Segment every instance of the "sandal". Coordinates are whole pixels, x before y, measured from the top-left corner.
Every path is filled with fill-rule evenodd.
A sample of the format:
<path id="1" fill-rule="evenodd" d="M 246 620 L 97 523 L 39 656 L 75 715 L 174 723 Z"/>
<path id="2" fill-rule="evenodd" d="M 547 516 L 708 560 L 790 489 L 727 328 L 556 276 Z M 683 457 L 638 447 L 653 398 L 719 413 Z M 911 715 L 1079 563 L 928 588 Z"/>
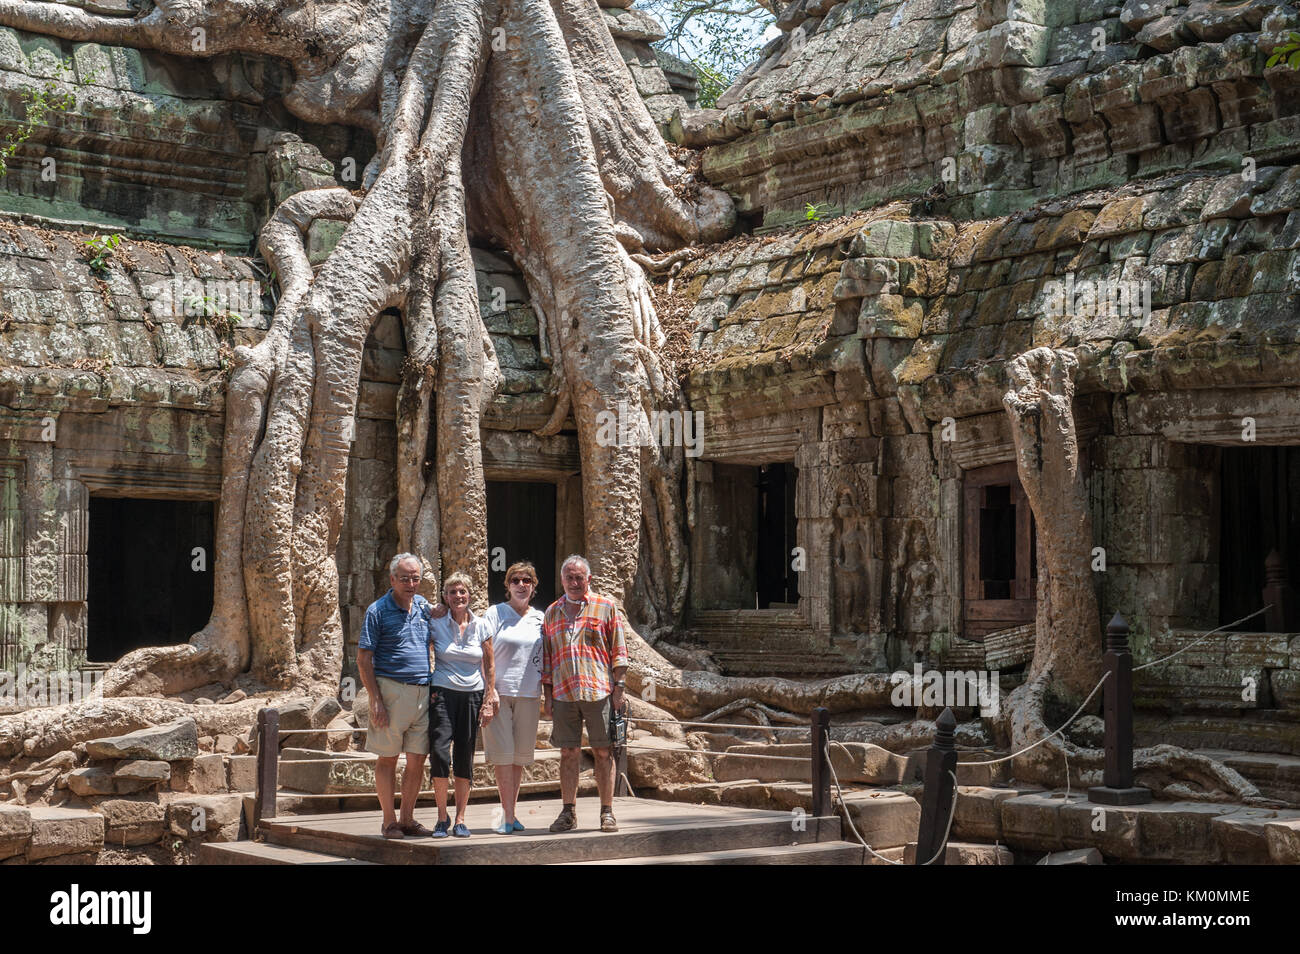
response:
<path id="1" fill-rule="evenodd" d="M 382 826 L 381 831 L 382 837 L 386 839 L 402 839 L 404 835 L 402 828 L 399 823 L 395 822 L 386 824 Z"/>

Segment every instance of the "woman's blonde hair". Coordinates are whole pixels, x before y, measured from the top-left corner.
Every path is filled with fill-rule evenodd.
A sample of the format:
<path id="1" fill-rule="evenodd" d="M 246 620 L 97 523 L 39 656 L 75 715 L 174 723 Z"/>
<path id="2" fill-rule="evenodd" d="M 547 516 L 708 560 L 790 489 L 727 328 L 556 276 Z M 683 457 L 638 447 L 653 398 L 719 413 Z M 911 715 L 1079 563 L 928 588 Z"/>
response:
<path id="1" fill-rule="evenodd" d="M 448 589 L 453 585 L 458 583 L 463 585 L 467 591 L 472 595 L 473 591 L 472 579 L 466 574 L 458 571 L 453 573 L 446 578 L 443 584 L 442 591 L 443 598 L 446 598 Z"/>
<path id="2" fill-rule="evenodd" d="M 535 589 L 538 584 L 538 578 L 535 567 L 531 562 L 523 561 L 512 564 L 507 570 L 504 578 L 508 587 L 511 579 L 518 574 L 529 577 Z"/>

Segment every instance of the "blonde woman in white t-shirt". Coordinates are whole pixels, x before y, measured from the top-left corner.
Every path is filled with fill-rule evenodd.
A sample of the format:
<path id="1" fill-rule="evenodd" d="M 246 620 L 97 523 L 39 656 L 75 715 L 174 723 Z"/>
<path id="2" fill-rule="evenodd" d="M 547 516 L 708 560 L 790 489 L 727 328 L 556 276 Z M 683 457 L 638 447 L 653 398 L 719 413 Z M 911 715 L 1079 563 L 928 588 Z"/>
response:
<path id="1" fill-rule="evenodd" d="M 490 636 L 495 664 L 495 685 L 499 699 L 497 714 L 482 730 L 486 760 L 494 766 L 504 818 L 495 832 L 505 834 L 524 830 L 515 813 L 524 768 L 533 762 L 540 711 L 543 614 L 530 605 L 538 582 L 534 564 L 521 562 L 511 565 L 506 574 L 508 601 L 491 606 L 482 618 L 484 640 Z"/>

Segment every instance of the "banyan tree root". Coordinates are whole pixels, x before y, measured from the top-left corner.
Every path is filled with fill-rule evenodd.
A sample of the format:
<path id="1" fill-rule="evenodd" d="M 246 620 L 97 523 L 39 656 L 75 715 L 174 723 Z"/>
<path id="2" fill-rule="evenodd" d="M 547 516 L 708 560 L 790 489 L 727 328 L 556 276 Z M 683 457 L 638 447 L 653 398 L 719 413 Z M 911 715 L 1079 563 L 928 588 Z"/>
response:
<path id="1" fill-rule="evenodd" d="M 1010 420 L 1019 478 L 1032 508 L 1037 528 L 1038 576 L 1035 648 L 1026 683 L 1014 691 L 1001 707 L 1001 728 L 1014 752 L 1051 734 L 1043 718 L 1050 703 L 1072 710 L 1081 705 L 1100 679 L 1101 639 L 1098 610 L 1090 565 L 1092 532 L 1073 412 L 1077 358 L 1070 351 L 1037 348 L 1007 361 L 1006 370 L 1009 386 L 1002 401 Z M 1209 800 L 1246 800 L 1259 798 L 1259 791 L 1236 772 L 1211 759 L 1165 744 L 1135 754 L 1135 770 L 1138 780 L 1162 794 Z M 1063 781 L 1068 760 L 1072 784 L 1100 784 L 1104 753 L 1101 749 L 1080 749 L 1058 735 L 1013 761 L 1017 778 L 1053 785 Z"/>
<path id="2" fill-rule="evenodd" d="M 731 201 L 672 159 L 637 93 L 595 0 L 166 0 L 129 19 L 44 0 L 0 0 L 0 24 L 53 37 L 200 56 L 243 51 L 289 61 L 295 78 L 283 104 L 306 122 L 356 125 L 373 133 L 378 149 L 364 174 L 365 193 L 359 203 L 339 189 L 288 198 L 262 232 L 261 248 L 282 283 L 272 329 L 257 348 L 241 350 L 228 397 L 213 618 L 186 646 L 147 649 L 124 658 L 104 679 L 108 694 L 169 695 L 248 671 L 261 686 L 333 691 L 340 675 L 343 644 L 336 561 L 364 340 L 382 310 L 401 308 L 409 348 L 399 407 L 399 536 L 435 574 L 463 569 L 485 593 L 487 550 L 479 417 L 501 377 L 479 314 L 469 237 L 509 250 L 546 315 L 563 407 L 576 421 L 582 464 L 586 540 L 598 590 L 622 599 L 631 595 L 642 543 L 643 489 L 652 489 L 652 550 L 658 585 L 641 589 L 656 620 L 669 621 L 680 614 L 686 585 L 677 499 L 681 457 L 598 440 L 599 417 L 629 408 L 638 416 L 678 397 L 654 350 L 662 341 L 643 273 L 626 252 L 658 253 L 727 236 L 735 220 Z M 302 235 L 315 217 L 348 222 L 337 246 L 314 274 L 306 264 Z M 426 446 L 432 420 L 438 452 Z M 423 467 L 431 455 L 438 463 L 431 478 Z"/>
<path id="3" fill-rule="evenodd" d="M 1134 782 L 1168 798 L 1221 802 L 1267 803 L 1256 787 L 1234 770 L 1213 759 L 1170 745 L 1163 744 L 1134 751 Z M 1079 747 L 1061 735 L 1056 735 L 1012 761 L 1016 780 L 1059 787 L 1065 780 L 1068 764 L 1070 786 L 1081 788 L 1103 784 L 1105 750 Z M 1017 688 L 1002 704 L 1002 725 L 1012 751 L 1018 751 L 1052 734 L 1042 715 L 1049 686 L 1047 675 L 1040 675 Z"/>

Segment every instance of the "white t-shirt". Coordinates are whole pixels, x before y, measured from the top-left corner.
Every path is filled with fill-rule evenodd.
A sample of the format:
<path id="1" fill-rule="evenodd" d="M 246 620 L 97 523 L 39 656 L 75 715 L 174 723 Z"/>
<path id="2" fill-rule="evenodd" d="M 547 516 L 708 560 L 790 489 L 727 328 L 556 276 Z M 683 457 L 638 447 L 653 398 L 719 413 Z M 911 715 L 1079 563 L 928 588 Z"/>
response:
<path id="1" fill-rule="evenodd" d="M 474 616 L 469 610 L 469 618 L 463 634 L 450 612 L 442 618 L 430 620 L 430 636 L 435 652 L 435 663 L 432 681 L 434 687 L 465 691 L 482 690 L 484 686 L 481 668 L 483 659 L 482 642 L 490 636 L 483 626 L 483 618 Z"/>
<path id="2" fill-rule="evenodd" d="M 507 602 L 490 606 L 482 618 L 483 639 L 491 637 L 494 657 L 496 690 L 503 696 L 537 698 L 541 693 L 542 642 L 544 614 L 530 606 L 522 617 Z"/>

